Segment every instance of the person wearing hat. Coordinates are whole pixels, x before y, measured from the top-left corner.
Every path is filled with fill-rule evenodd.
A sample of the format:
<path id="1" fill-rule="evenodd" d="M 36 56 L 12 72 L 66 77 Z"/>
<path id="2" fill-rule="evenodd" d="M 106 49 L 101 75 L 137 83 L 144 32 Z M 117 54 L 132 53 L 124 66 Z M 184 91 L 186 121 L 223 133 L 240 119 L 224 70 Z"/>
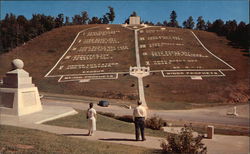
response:
<path id="1" fill-rule="evenodd" d="M 133 113 L 133 117 L 135 126 L 135 131 L 136 141 L 139 141 L 139 129 L 141 133 L 142 142 L 143 141 L 147 140 L 146 139 L 144 134 L 145 122 L 145 121 L 147 117 L 147 112 L 145 108 L 145 107 L 142 106 L 142 101 L 138 100 L 140 101 L 137 101 L 138 106 L 134 109 Z"/>

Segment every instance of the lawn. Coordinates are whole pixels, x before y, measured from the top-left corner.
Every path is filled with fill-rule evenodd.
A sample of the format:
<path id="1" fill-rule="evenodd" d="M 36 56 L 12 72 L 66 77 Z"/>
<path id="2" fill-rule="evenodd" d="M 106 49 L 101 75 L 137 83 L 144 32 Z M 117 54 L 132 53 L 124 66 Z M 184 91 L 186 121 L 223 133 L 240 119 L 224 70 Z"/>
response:
<path id="1" fill-rule="evenodd" d="M 38 153 L 42 154 L 46 153 L 67 154 L 72 153 L 76 154 L 89 153 L 103 153 L 101 154 L 110 153 L 115 153 L 113 154 L 122 153 L 128 153 L 128 151 L 131 153 L 156 153 L 160 152 L 149 149 L 139 147 L 117 144 L 107 143 L 96 141 L 90 141 L 82 139 L 68 137 L 45 132 L 31 129 L 28 129 L 10 126 L 0 125 L 0 153 L 31 153 Z"/>
<path id="2" fill-rule="evenodd" d="M 108 131 L 125 133 L 134 134 L 134 124 L 118 120 L 105 116 L 98 114 L 97 117 L 97 130 Z M 79 113 L 75 115 L 62 118 L 52 121 L 50 121 L 44 124 L 46 124 L 59 126 L 68 127 L 79 128 L 86 129 L 88 128 L 86 116 L 86 111 L 78 111 Z M 146 129 L 145 131 L 145 135 L 148 136 L 165 137 L 166 133 L 162 131 L 158 130 Z"/>

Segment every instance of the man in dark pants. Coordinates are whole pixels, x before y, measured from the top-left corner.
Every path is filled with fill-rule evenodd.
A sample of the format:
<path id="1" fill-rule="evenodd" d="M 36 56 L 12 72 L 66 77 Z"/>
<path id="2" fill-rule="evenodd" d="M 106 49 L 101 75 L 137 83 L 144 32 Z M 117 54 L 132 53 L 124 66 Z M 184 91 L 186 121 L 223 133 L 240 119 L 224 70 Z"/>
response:
<path id="1" fill-rule="evenodd" d="M 146 109 L 142 106 L 142 102 L 140 101 L 136 102 L 138 103 L 138 106 L 134 109 L 133 114 L 134 121 L 135 125 L 135 129 L 136 141 L 139 141 L 139 129 L 141 132 L 142 141 L 144 141 L 146 140 L 144 133 L 145 122 L 147 115 Z"/>

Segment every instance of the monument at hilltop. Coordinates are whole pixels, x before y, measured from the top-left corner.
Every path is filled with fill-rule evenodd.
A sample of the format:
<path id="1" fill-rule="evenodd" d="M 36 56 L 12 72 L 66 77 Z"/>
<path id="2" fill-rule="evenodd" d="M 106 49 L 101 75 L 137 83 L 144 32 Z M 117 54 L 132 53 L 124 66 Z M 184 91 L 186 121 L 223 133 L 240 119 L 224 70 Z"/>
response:
<path id="1" fill-rule="evenodd" d="M 129 17 L 129 24 L 132 25 L 139 25 L 140 23 L 140 16 L 132 16 L 134 17 Z"/>
<path id="2" fill-rule="evenodd" d="M 13 70 L 10 71 L 6 73 L 6 77 L 3 78 L 3 84 L 0 89 L 0 113 L 3 114 L 15 115 L 20 116 L 37 112 L 42 110 L 41 102 L 39 96 L 38 90 L 32 82 L 32 78 L 30 77 L 28 72 L 27 72 L 23 69 L 24 65 L 23 61 L 19 59 L 13 59 L 12 64 Z"/>

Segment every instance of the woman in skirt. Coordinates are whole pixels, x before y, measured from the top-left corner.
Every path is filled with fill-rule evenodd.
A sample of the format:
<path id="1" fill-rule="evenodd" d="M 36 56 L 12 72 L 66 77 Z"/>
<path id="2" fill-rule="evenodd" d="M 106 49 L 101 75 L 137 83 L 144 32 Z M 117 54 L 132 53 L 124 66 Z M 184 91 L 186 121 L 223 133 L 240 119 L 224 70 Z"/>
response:
<path id="1" fill-rule="evenodd" d="M 96 111 L 93 107 L 93 103 L 90 103 L 89 106 L 89 110 L 88 108 L 87 113 L 88 125 L 89 131 L 88 135 L 91 136 L 92 136 L 94 132 L 96 129 Z"/>

